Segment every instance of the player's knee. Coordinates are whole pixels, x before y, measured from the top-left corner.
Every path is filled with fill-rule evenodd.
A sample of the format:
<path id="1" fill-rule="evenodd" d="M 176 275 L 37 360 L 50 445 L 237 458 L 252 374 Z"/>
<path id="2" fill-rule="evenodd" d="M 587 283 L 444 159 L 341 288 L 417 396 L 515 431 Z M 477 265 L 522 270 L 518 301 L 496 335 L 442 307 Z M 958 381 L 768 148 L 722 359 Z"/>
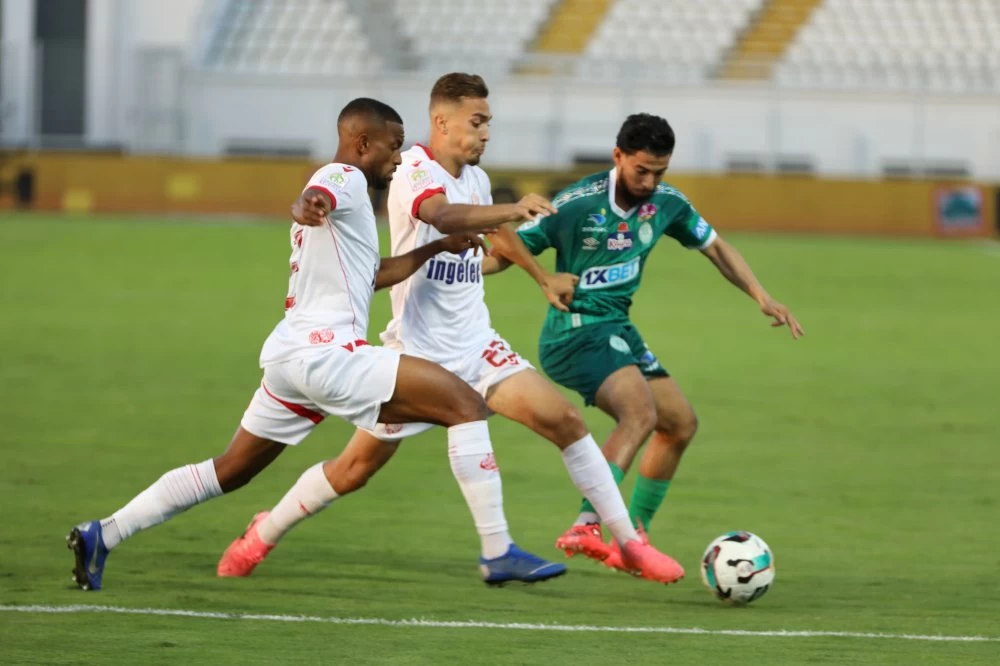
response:
<path id="1" fill-rule="evenodd" d="M 456 395 L 454 401 L 451 406 L 451 418 L 454 422 L 446 424 L 449 426 L 458 425 L 487 419 L 489 413 L 485 401 L 481 396 L 466 385 L 467 389 Z"/>
<path id="2" fill-rule="evenodd" d="M 579 409 L 572 405 L 568 404 L 563 409 L 553 410 L 547 415 L 545 426 L 553 433 L 556 443 L 565 446 L 571 445 L 586 436 L 589 430 Z"/>
<path id="3" fill-rule="evenodd" d="M 697 416 L 693 411 L 689 411 L 689 415 L 684 421 L 679 429 L 679 438 L 686 442 L 690 442 L 694 437 L 697 432 L 699 424 Z"/>
<path id="4" fill-rule="evenodd" d="M 686 447 L 694 437 L 697 431 L 699 425 L 697 415 L 690 409 L 680 416 L 674 416 L 669 419 L 661 419 L 656 428 L 657 432 L 672 443 L 676 445 Z"/>
<path id="5" fill-rule="evenodd" d="M 633 440 L 640 446 L 653 431 L 656 426 L 657 422 L 656 414 L 654 409 L 632 409 L 620 416 L 618 427 L 628 432 Z"/>

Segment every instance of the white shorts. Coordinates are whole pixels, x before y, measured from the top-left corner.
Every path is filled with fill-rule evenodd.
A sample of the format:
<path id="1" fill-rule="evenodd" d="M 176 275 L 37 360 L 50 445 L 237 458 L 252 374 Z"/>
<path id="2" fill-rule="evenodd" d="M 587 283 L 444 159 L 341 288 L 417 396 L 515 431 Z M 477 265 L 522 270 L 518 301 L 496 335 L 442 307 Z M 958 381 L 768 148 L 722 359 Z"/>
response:
<path id="1" fill-rule="evenodd" d="M 490 389 L 509 377 L 523 371 L 535 368 L 532 364 L 511 349 L 505 340 L 498 336 L 481 351 L 442 365 L 467 383 L 485 399 Z M 391 424 L 378 423 L 374 428 L 362 428 L 379 439 L 385 441 L 398 441 L 424 432 L 435 426 L 425 423 Z"/>
<path id="2" fill-rule="evenodd" d="M 256 392 L 241 421 L 241 426 L 255 436 L 290 445 L 298 444 L 328 415 L 338 416 L 360 428 L 374 428 L 382 405 L 391 399 L 395 389 L 400 353 L 387 347 L 363 345 L 350 350 L 340 346 L 332 346 L 312 355 L 265 366 L 261 386 Z"/>

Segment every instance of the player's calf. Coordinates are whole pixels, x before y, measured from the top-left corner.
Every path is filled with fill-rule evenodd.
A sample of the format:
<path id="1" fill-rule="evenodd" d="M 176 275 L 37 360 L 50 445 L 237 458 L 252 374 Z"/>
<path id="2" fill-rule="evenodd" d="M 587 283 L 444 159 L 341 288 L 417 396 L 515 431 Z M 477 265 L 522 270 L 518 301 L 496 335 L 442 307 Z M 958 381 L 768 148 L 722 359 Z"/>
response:
<path id="1" fill-rule="evenodd" d="M 608 460 L 624 471 L 628 471 L 636 454 L 657 425 L 657 407 L 649 384 L 636 366 L 627 366 L 616 371 L 603 382 L 596 393 L 595 402 L 598 407 L 616 421 L 616 426 L 602 448 Z"/>
<path id="2" fill-rule="evenodd" d="M 243 487 L 272 462 L 287 446 L 252 434 L 241 426 L 237 430 L 226 450 L 220 455 L 213 459 L 215 476 L 223 493 L 228 493 Z"/>
<path id="3" fill-rule="evenodd" d="M 323 469 L 326 478 L 335 491 L 341 496 L 357 491 L 364 487 L 374 474 L 378 472 L 398 450 L 399 441 L 389 442 L 380 440 L 365 431 L 357 430 L 348 445 L 338 457 L 325 463 Z"/>

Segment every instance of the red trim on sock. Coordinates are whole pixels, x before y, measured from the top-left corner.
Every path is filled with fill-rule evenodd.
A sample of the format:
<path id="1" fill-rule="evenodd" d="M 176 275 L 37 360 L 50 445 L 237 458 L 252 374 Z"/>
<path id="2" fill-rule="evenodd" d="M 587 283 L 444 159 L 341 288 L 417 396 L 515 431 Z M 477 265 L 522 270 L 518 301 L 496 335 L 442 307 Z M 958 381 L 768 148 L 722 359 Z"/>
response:
<path id="1" fill-rule="evenodd" d="M 188 465 L 188 467 L 191 472 L 197 486 L 199 490 L 199 493 L 203 495 L 206 494 L 204 486 L 201 480 L 195 465 Z"/>

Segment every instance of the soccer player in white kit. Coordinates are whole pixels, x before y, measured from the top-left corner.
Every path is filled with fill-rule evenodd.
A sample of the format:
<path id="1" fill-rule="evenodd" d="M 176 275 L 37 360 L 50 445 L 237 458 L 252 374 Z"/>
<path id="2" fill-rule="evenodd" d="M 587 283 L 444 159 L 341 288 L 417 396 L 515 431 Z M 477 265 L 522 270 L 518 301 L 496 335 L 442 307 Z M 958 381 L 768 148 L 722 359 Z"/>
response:
<path id="1" fill-rule="evenodd" d="M 633 526 L 609 467 L 577 409 L 493 330 L 484 298 L 482 276 L 508 267 L 507 260 L 464 253 L 458 257 L 439 255 L 392 289 L 393 318 L 381 338 L 387 347 L 439 363 L 463 379 L 484 398 L 490 410 L 523 424 L 558 446 L 573 483 L 592 503 L 621 546 L 626 569 L 641 577 L 667 584 L 681 579 L 684 570 L 671 558 L 654 549 Z M 441 77 L 431 91 L 431 146 L 417 145 L 402 154 L 403 162 L 389 190 L 388 205 L 393 255 L 411 252 L 450 233 L 494 228 L 523 218 L 522 204 L 493 205 L 488 176 L 477 165 L 489 138 L 488 89 L 480 76 L 454 73 Z M 481 541 L 480 565 L 486 582 L 493 582 L 493 564 L 504 559 L 514 546 L 503 511 L 501 481 L 492 448 L 448 441 L 451 467 L 471 510 Z M 315 511 L 305 511 L 311 491 L 304 476 L 271 511 L 258 514 L 246 532 L 231 544 L 220 560 L 218 571 L 223 576 L 248 576 L 285 533 Z M 324 464 L 333 487 L 349 486 L 336 478 L 347 470 L 367 480 L 394 454 L 401 440 L 431 428 L 431 423 L 400 423 L 382 418 L 374 428 L 360 427 L 340 457 Z M 548 276 L 512 232 L 504 237 L 521 247 L 517 261 L 537 280 L 554 306 L 572 293 L 574 283 L 564 281 L 571 276 Z"/>
<path id="2" fill-rule="evenodd" d="M 318 170 L 306 186 L 305 195 L 324 204 L 326 215 L 312 226 L 292 225 L 289 288 L 285 302 L 285 315 L 265 341 L 260 356 L 263 378 L 227 450 L 216 458 L 172 470 L 108 518 L 88 521 L 73 528 L 66 540 L 75 557 L 74 579 L 83 590 L 100 590 L 108 553 L 135 532 L 161 523 L 194 505 L 242 487 L 290 445 L 298 444 L 328 415 L 336 415 L 362 428 L 374 428 L 378 421 L 428 421 L 448 427 L 449 442 L 456 447 L 488 447 L 487 409 L 482 397 L 455 375 L 426 360 L 403 355 L 395 348 L 370 346 L 366 340 L 370 301 L 375 290 L 393 285 L 413 274 L 426 260 L 443 252 L 477 251 L 482 242 L 476 234 L 456 234 L 401 256 L 380 260 L 375 216 L 367 188 L 385 189 L 399 164 L 403 136 L 402 120 L 392 108 L 376 100 L 361 98 L 348 103 L 338 118 L 339 145 L 334 161 Z M 304 479 L 318 485 L 315 502 L 331 501 L 337 495 L 321 473 Z M 557 574 L 562 565 L 550 565 L 548 572 Z"/>

